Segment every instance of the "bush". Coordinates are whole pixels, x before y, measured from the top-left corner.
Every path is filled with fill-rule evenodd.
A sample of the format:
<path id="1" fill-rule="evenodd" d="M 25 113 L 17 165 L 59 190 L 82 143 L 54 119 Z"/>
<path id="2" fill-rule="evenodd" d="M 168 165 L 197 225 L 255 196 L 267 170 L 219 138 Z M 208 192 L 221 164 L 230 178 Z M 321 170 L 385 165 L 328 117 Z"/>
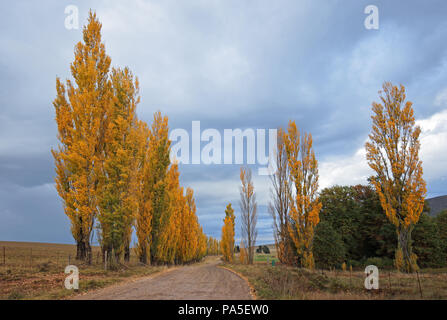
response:
<path id="1" fill-rule="evenodd" d="M 393 260 L 389 258 L 385 257 L 370 257 L 366 259 L 363 264 L 364 266 L 365 267 L 369 265 L 373 265 L 379 268 L 389 268 L 393 266 Z"/>
<path id="2" fill-rule="evenodd" d="M 313 254 L 317 268 L 322 268 L 327 269 L 332 267 L 339 266 L 345 261 L 346 254 L 343 241 L 339 233 L 336 232 L 329 222 L 323 221 L 316 226 L 315 232 L 313 250 Z"/>
<path id="3" fill-rule="evenodd" d="M 447 210 L 445 210 L 438 214 L 436 218 L 436 222 L 438 227 L 439 235 L 441 240 L 442 248 L 441 248 L 444 253 L 445 256 L 447 256 Z"/>
<path id="4" fill-rule="evenodd" d="M 426 268 L 436 268 L 445 266 L 446 259 L 445 250 L 442 249 L 444 245 L 441 238 L 438 226 L 435 219 L 424 213 L 421 216 L 419 221 L 415 226 L 412 234 L 413 242 L 413 252 L 418 256 L 417 262 L 419 267 Z"/>
<path id="5" fill-rule="evenodd" d="M 265 244 L 262 248 L 262 250 L 264 254 L 270 254 L 270 250 L 269 249 Z"/>
<path id="6" fill-rule="evenodd" d="M 360 269 L 364 268 L 364 264 L 362 262 L 355 260 L 347 260 L 347 264 L 348 266 L 352 266 L 352 268 L 356 269 Z"/>

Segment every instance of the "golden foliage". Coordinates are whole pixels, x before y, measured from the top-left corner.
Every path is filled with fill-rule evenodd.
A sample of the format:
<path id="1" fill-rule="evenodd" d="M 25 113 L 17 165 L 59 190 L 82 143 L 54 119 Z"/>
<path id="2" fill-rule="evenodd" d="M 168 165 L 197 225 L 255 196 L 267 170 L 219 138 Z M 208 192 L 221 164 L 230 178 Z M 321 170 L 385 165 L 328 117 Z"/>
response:
<path id="1" fill-rule="evenodd" d="M 314 228 L 319 222 L 319 215 L 322 205 L 317 195 L 318 183 L 318 166 L 312 146 L 312 138 L 311 134 L 305 134 L 302 138 L 297 128 L 295 122 L 289 121 L 288 131 L 284 138 L 291 178 L 295 188 L 294 193 L 290 195 L 289 208 L 290 206 L 290 217 L 291 223 L 288 223 L 289 233 L 295 245 L 302 266 L 309 269 L 314 269 L 314 262 L 312 250 L 314 233 Z"/>
<path id="2" fill-rule="evenodd" d="M 387 217 L 396 227 L 398 235 L 398 245 L 395 264 L 401 269 L 409 272 L 417 269 L 416 258 L 411 250 L 411 230 L 418 221 L 423 208 L 426 191 L 426 184 L 423 178 L 422 161 L 419 160 L 419 153 L 420 145 L 419 138 L 421 130 L 415 123 L 414 114 L 411 101 L 406 101 L 405 86 L 394 86 L 388 82 L 384 82 L 380 98 L 382 103 L 373 102 L 372 130 L 368 141 L 365 145 L 368 164 L 377 173 L 371 179 Z"/>
<path id="3" fill-rule="evenodd" d="M 148 154 L 149 144 L 149 137 L 150 133 L 146 123 L 142 121 L 138 121 L 135 133 L 135 141 L 137 150 L 135 158 L 136 163 L 135 174 L 135 195 L 137 208 L 136 213 L 136 219 L 135 223 L 136 235 L 138 240 L 136 250 L 141 263 L 147 263 L 150 256 L 151 235 L 152 227 L 152 212 L 150 195 L 148 181 L 145 177 L 149 172 L 147 167 L 148 163 L 146 160 Z"/>
<path id="4" fill-rule="evenodd" d="M 105 48 L 101 40 L 101 26 L 95 14 L 90 12 L 88 22 L 83 31 L 83 41 L 76 45 L 74 62 L 70 65 L 74 82 L 67 80 L 66 87 L 57 77 L 56 86 L 57 95 L 54 102 L 60 144 L 57 150 L 52 150 L 56 166 L 56 188 L 63 201 L 65 214 L 70 218 L 72 234 L 78 245 L 78 258 L 91 260 L 90 239 L 95 218 L 98 222 L 99 239 L 104 253 L 118 262 L 123 253 L 128 260 L 132 230 L 134 226 L 138 238 L 137 253 L 142 263 L 182 263 L 199 260 L 207 253 L 207 239 L 198 221 L 192 189 L 188 188 L 185 196 L 179 182 L 178 165 L 170 162 L 170 142 L 168 138 L 168 119 L 156 111 L 150 130 L 145 123 L 137 119 L 136 109 L 140 100 L 138 79 L 134 77 L 128 68 L 109 71 L 111 59 L 105 54 Z M 213 250 L 218 251 L 214 242 Z"/>
<path id="5" fill-rule="evenodd" d="M 138 92 L 138 80 L 134 78 L 129 68 L 122 70 L 113 68 L 111 77 L 113 94 L 113 102 L 106 112 L 107 121 L 104 133 L 104 149 L 102 155 L 102 165 L 98 183 L 98 204 L 99 210 L 98 217 L 101 239 L 101 245 L 104 251 L 108 252 L 107 256 L 112 259 L 112 250 L 117 261 L 122 253 L 129 248 L 135 216 L 133 215 L 137 209 L 136 186 L 138 159 L 137 128 L 136 108 L 139 101 Z"/>
<path id="6" fill-rule="evenodd" d="M 72 235 L 78 244 L 78 253 L 77 258 L 91 262 L 90 236 L 93 229 L 94 219 L 97 215 L 98 201 L 97 186 L 102 165 L 101 161 L 105 140 L 105 130 L 108 121 L 106 114 L 112 103 L 112 96 L 111 83 L 108 79 L 109 68 L 111 60 L 106 54 L 104 45 L 101 41 L 101 25 L 95 15 L 90 11 L 87 25 L 83 30 L 83 42 L 79 42 L 75 48 L 75 57 L 71 67 L 71 72 L 74 82 L 67 80 L 66 89 L 58 77 L 56 81 L 57 96 L 53 103 L 56 113 L 56 120 L 58 127 L 58 137 L 60 144 L 57 151 L 52 150 L 56 166 L 56 188 L 63 201 L 65 214 L 70 218 Z"/>
<path id="7" fill-rule="evenodd" d="M 222 232 L 221 243 L 220 241 L 222 255 L 224 260 L 228 262 L 233 262 L 234 258 L 234 245 L 235 239 L 234 241 L 235 231 L 235 220 L 234 211 L 230 202 L 226 208 L 225 213 L 226 215 L 224 219 L 224 224 L 222 228 Z"/>
<path id="8" fill-rule="evenodd" d="M 285 146 L 285 138 L 286 134 L 282 128 L 278 128 L 278 132 L 276 153 L 275 151 L 276 166 L 277 170 L 270 178 L 272 184 L 271 195 L 271 201 L 269 205 L 269 211 L 273 218 L 274 238 L 278 258 L 281 263 L 291 265 L 294 263 L 295 257 L 292 240 L 289 231 L 289 205 L 292 188 L 292 183 L 289 170 L 287 154 Z"/>
<path id="9" fill-rule="evenodd" d="M 220 242 L 212 237 L 207 237 L 207 249 L 206 254 L 209 255 L 219 255 L 220 253 Z"/>

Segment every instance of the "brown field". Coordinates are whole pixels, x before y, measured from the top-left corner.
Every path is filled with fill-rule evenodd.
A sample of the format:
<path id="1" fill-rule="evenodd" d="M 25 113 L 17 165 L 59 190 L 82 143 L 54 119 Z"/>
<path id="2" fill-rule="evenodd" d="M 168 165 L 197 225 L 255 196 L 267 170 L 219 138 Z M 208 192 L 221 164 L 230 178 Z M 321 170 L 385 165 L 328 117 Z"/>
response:
<path id="1" fill-rule="evenodd" d="M 274 252 L 270 247 L 271 254 L 266 258 L 262 258 L 263 254 L 256 254 L 254 265 L 243 265 L 238 262 L 238 256 L 234 264 L 224 264 L 224 266 L 232 269 L 246 277 L 255 290 L 256 295 L 258 299 L 294 299 L 329 300 L 385 299 L 389 300 L 402 299 L 447 299 L 447 269 L 426 269 L 419 272 L 420 287 L 416 274 L 405 274 L 387 270 L 379 271 L 379 290 L 366 290 L 364 286 L 365 274 L 361 271 L 347 271 L 335 270 L 331 271 L 323 270 L 311 271 L 283 265 L 276 263 L 273 267 L 271 262 Z"/>
<path id="2" fill-rule="evenodd" d="M 0 299 L 62 299 L 94 289 L 103 287 L 140 276 L 146 276 L 168 267 L 148 266 L 141 265 L 137 260 L 133 251 L 131 255 L 131 260 L 128 264 L 124 264 L 113 270 L 105 271 L 101 259 L 99 247 L 93 247 L 93 264 L 89 266 L 75 260 L 76 250 L 75 245 L 19 242 L 0 242 Z M 78 293 L 64 288 L 64 280 L 67 275 L 63 272 L 68 264 L 74 264 L 79 268 L 80 286 Z"/>

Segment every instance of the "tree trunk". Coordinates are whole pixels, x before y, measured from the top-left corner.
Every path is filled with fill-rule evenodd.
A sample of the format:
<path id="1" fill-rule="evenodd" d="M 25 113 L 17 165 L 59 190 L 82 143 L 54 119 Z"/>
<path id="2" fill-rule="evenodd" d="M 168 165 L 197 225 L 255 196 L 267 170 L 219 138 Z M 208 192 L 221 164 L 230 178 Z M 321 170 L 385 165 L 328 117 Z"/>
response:
<path id="1" fill-rule="evenodd" d="M 84 260 L 85 260 L 87 264 L 91 265 L 92 261 L 92 249 L 89 241 L 87 237 L 87 239 L 88 240 L 84 241 Z"/>
<path id="2" fill-rule="evenodd" d="M 146 248 L 142 248 L 141 253 L 141 255 L 139 257 L 139 261 L 144 264 L 147 264 L 147 253 Z"/>
<path id="3" fill-rule="evenodd" d="M 411 240 L 411 229 L 408 227 L 403 226 L 399 226 L 398 231 L 398 249 L 402 250 L 403 259 L 403 263 L 404 263 L 403 267 L 406 272 L 412 272 L 416 271 L 416 264 L 415 266 L 416 261 L 413 261 L 412 253 Z"/>
<path id="4" fill-rule="evenodd" d="M 128 244 L 126 247 L 125 245 L 124 252 L 124 260 L 125 262 L 129 262 L 130 260 L 130 248 Z"/>
<path id="5" fill-rule="evenodd" d="M 77 250 L 76 259 L 79 260 L 85 260 L 85 246 L 83 241 L 77 241 Z"/>

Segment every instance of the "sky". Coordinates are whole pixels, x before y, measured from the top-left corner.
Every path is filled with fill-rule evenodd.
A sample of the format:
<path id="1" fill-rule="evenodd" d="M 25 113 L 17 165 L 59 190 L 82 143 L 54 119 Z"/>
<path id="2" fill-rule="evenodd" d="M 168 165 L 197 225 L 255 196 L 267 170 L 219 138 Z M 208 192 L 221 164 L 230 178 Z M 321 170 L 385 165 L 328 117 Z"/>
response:
<path id="1" fill-rule="evenodd" d="M 271 129 L 287 126 L 289 120 L 295 120 L 300 130 L 312 133 L 316 156 L 319 162 L 320 188 L 365 183 L 372 172 L 366 164 L 364 146 L 371 128 L 371 103 L 379 100 L 379 91 L 384 81 L 405 85 L 408 100 L 412 101 L 417 122 L 422 128 L 421 153 L 428 198 L 447 194 L 447 22 L 447 1 L 415 1 L 336 0 L 318 1 L 223 1 L 205 0 L 167 1 L 8 1 L 0 2 L 0 154 L 0 240 L 73 243 L 69 222 L 55 188 L 54 162 L 50 150 L 58 145 L 53 101 L 56 95 L 55 78 L 69 79 L 74 46 L 80 41 L 90 8 L 95 11 L 103 26 L 102 37 L 114 67 L 128 66 L 139 79 L 141 100 L 137 116 L 150 124 L 154 113 L 159 110 L 169 117 L 169 127 L 191 131 L 192 121 L 200 121 L 202 129 L 213 128 L 221 132 L 225 129 Z M 219 238 L 226 204 L 232 202 L 236 217 L 236 239 L 240 238 L 239 165 L 180 164 L 181 184 L 194 188 L 199 220 L 207 235 Z M 258 204 L 258 243 L 273 243 L 272 222 L 267 209 L 269 201 L 269 177 L 257 175 L 257 165 L 251 165 Z M 375 4 L 379 13 L 378 29 L 365 29 L 365 7 Z M 79 11 L 79 29 L 67 29 L 65 7 L 75 4 Z"/>

